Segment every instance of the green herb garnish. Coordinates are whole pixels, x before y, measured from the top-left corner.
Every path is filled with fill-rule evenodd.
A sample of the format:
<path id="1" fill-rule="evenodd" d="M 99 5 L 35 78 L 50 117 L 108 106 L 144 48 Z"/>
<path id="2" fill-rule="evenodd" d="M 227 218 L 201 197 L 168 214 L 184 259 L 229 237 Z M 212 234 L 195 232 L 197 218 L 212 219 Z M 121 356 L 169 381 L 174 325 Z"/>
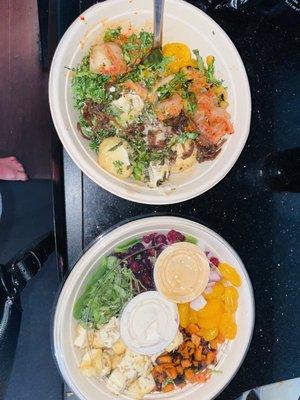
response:
<path id="1" fill-rule="evenodd" d="M 75 103 L 75 107 L 79 109 L 83 107 L 85 100 L 91 100 L 97 103 L 102 103 L 107 101 L 106 85 L 110 78 L 105 75 L 95 74 L 90 72 L 89 65 L 89 54 L 83 58 L 81 65 L 78 68 L 74 70 L 74 75 L 72 80 L 72 84 L 74 95 Z"/>
<path id="2" fill-rule="evenodd" d="M 196 57 L 198 65 L 198 68 L 200 72 L 201 72 L 205 75 L 206 68 L 205 67 L 203 59 L 200 55 L 199 51 L 198 49 L 194 49 L 193 52 Z"/>
<path id="3" fill-rule="evenodd" d="M 214 57 L 212 61 L 210 64 L 209 64 L 206 70 L 206 77 L 208 82 L 215 85 L 215 86 L 219 86 L 222 85 L 222 81 L 216 79 L 214 75 L 215 74 L 215 70 L 214 61 L 215 63 Z"/>
<path id="4" fill-rule="evenodd" d="M 140 39 L 142 49 L 146 49 L 147 50 L 152 47 L 153 41 L 153 34 L 145 31 L 141 31 L 139 35 L 139 41 Z"/>
<path id="5" fill-rule="evenodd" d="M 197 108 L 197 102 L 195 94 L 191 92 L 186 91 L 182 91 L 181 95 L 184 100 L 184 108 L 187 113 L 193 116 Z"/>
<path id="6" fill-rule="evenodd" d="M 122 141 L 120 141 L 120 142 L 108 150 L 109 151 L 114 151 L 119 147 L 122 145 Z"/>
<path id="7" fill-rule="evenodd" d="M 160 101 L 168 97 L 172 94 L 177 91 L 184 86 L 187 82 L 187 78 L 184 72 L 180 70 L 180 72 L 176 74 L 174 78 L 168 83 L 162 86 L 157 89 L 157 93 L 159 97 Z"/>
<path id="8" fill-rule="evenodd" d="M 124 162 L 120 160 L 117 160 L 113 161 L 113 164 L 117 172 L 117 174 L 122 174 L 123 170 L 123 168 Z"/>
<path id="9" fill-rule="evenodd" d="M 214 63 L 215 62 L 214 58 L 213 58 L 211 63 L 206 68 L 203 60 L 200 54 L 198 49 L 192 50 L 195 55 L 197 59 L 198 67 L 199 71 L 204 74 L 206 78 L 208 83 L 215 84 L 213 85 L 218 86 L 222 85 L 222 81 L 216 79 L 214 75 L 215 74 L 215 70 Z"/>
<path id="10" fill-rule="evenodd" d="M 108 42 L 113 41 L 119 37 L 121 33 L 121 29 L 122 29 L 120 26 L 116 28 L 110 28 L 106 30 L 103 38 L 104 42 Z"/>
<path id="11" fill-rule="evenodd" d="M 114 105 L 110 104 L 106 109 L 107 114 L 111 115 L 112 117 L 116 117 L 116 118 L 120 117 L 120 116 L 123 112 L 120 108 Z"/>
<path id="12" fill-rule="evenodd" d="M 196 132 L 184 132 L 179 135 L 177 139 L 177 142 L 182 144 L 186 142 L 188 139 L 193 140 L 194 140 L 198 137 L 198 133 Z"/>
<path id="13" fill-rule="evenodd" d="M 153 40 L 153 34 L 145 31 L 141 31 L 138 35 L 136 33 L 132 33 L 128 38 L 126 42 L 122 46 L 122 50 L 124 59 L 128 65 L 134 64 L 142 59 L 148 52 L 151 49 Z"/>

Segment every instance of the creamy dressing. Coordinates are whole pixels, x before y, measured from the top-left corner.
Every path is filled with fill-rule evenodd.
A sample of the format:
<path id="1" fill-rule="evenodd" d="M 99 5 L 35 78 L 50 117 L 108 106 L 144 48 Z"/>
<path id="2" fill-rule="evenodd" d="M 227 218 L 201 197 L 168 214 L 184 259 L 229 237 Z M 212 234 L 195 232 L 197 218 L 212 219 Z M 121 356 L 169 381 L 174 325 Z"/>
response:
<path id="1" fill-rule="evenodd" d="M 166 248 L 160 255 L 155 263 L 154 274 L 155 283 L 158 291 L 166 298 L 177 303 L 189 302 L 201 295 L 207 285 L 209 278 L 209 263 L 203 251 L 197 246 L 191 243 L 183 242 L 176 243 Z"/>
<path id="2" fill-rule="evenodd" d="M 161 352 L 172 342 L 176 335 L 178 328 L 178 313 L 176 304 L 169 301 L 164 298 L 156 291 L 150 291 L 141 294 L 132 299 L 127 305 L 122 313 L 120 327 L 121 337 L 127 347 L 136 353 L 149 355 Z"/>

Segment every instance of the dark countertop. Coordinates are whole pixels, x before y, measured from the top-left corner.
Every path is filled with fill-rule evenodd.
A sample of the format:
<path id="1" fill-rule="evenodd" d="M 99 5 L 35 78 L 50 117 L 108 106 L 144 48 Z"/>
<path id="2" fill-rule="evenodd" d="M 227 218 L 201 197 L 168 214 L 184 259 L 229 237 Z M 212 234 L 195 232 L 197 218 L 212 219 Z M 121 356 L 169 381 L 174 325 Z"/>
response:
<path id="1" fill-rule="evenodd" d="M 137 204 L 118 198 L 102 189 L 81 173 L 64 152 L 64 168 L 68 255 L 69 265 L 74 262 L 84 247 L 105 230 L 125 219 L 151 213 L 156 214 L 160 213 L 178 215 L 196 220 L 218 232 L 232 245 L 242 258 L 253 284 L 256 304 L 256 320 L 253 339 L 245 360 L 236 376 L 220 396 L 219 400 L 231 400 L 247 389 L 300 375 L 300 330 L 299 300 L 300 280 L 299 264 L 300 252 L 299 242 L 300 232 L 300 207 L 299 194 L 282 190 L 284 185 L 281 176 L 288 170 L 293 173 L 300 168 L 299 93 L 296 89 L 296 82 L 299 78 L 299 37 L 275 25 L 263 16 L 259 9 L 244 11 L 208 11 L 228 34 L 236 46 L 245 64 L 249 79 L 252 96 L 252 120 L 249 138 L 241 155 L 233 169 L 219 184 L 201 196 L 183 203 L 169 206 L 154 206 Z M 65 7 L 60 19 L 60 34 L 79 13 L 94 2 L 82 1 Z"/>

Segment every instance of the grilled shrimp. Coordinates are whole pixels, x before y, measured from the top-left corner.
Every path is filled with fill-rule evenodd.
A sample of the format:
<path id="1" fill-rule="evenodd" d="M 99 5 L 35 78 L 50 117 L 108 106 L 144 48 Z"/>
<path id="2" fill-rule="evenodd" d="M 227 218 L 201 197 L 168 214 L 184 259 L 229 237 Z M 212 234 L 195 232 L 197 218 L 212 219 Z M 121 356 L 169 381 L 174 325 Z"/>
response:
<path id="1" fill-rule="evenodd" d="M 181 97 L 181 96 L 176 93 L 171 96 L 165 100 L 162 101 L 157 103 L 155 110 L 157 116 L 159 120 L 163 120 L 174 117 L 178 116 L 183 108 L 183 101 Z"/>
<path id="2" fill-rule="evenodd" d="M 117 44 L 112 42 L 106 43 L 93 45 L 90 55 L 90 71 L 94 73 L 101 74 L 111 75 L 112 76 L 127 72 L 127 67 L 123 57 L 121 48 Z"/>

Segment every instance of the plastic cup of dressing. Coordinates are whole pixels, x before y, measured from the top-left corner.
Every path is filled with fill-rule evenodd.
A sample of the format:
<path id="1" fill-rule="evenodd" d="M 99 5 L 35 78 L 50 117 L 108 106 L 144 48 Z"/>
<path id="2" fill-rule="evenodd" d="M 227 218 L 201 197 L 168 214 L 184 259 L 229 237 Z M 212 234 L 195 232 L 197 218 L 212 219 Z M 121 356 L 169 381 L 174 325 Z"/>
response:
<path id="1" fill-rule="evenodd" d="M 185 303 L 190 302 L 200 296 L 205 289 L 208 283 L 210 270 L 209 263 L 205 254 L 197 245 L 186 242 L 180 242 L 169 246 L 160 254 L 156 261 L 154 268 L 154 280 L 157 290 L 165 298 L 176 303 Z"/>
<path id="2" fill-rule="evenodd" d="M 166 349 L 174 339 L 178 331 L 179 321 L 177 306 L 176 304 L 167 300 L 156 291 L 147 291 L 136 296 L 124 307 L 120 320 L 120 335 L 125 345 L 136 354 L 151 355 L 160 353 Z"/>

